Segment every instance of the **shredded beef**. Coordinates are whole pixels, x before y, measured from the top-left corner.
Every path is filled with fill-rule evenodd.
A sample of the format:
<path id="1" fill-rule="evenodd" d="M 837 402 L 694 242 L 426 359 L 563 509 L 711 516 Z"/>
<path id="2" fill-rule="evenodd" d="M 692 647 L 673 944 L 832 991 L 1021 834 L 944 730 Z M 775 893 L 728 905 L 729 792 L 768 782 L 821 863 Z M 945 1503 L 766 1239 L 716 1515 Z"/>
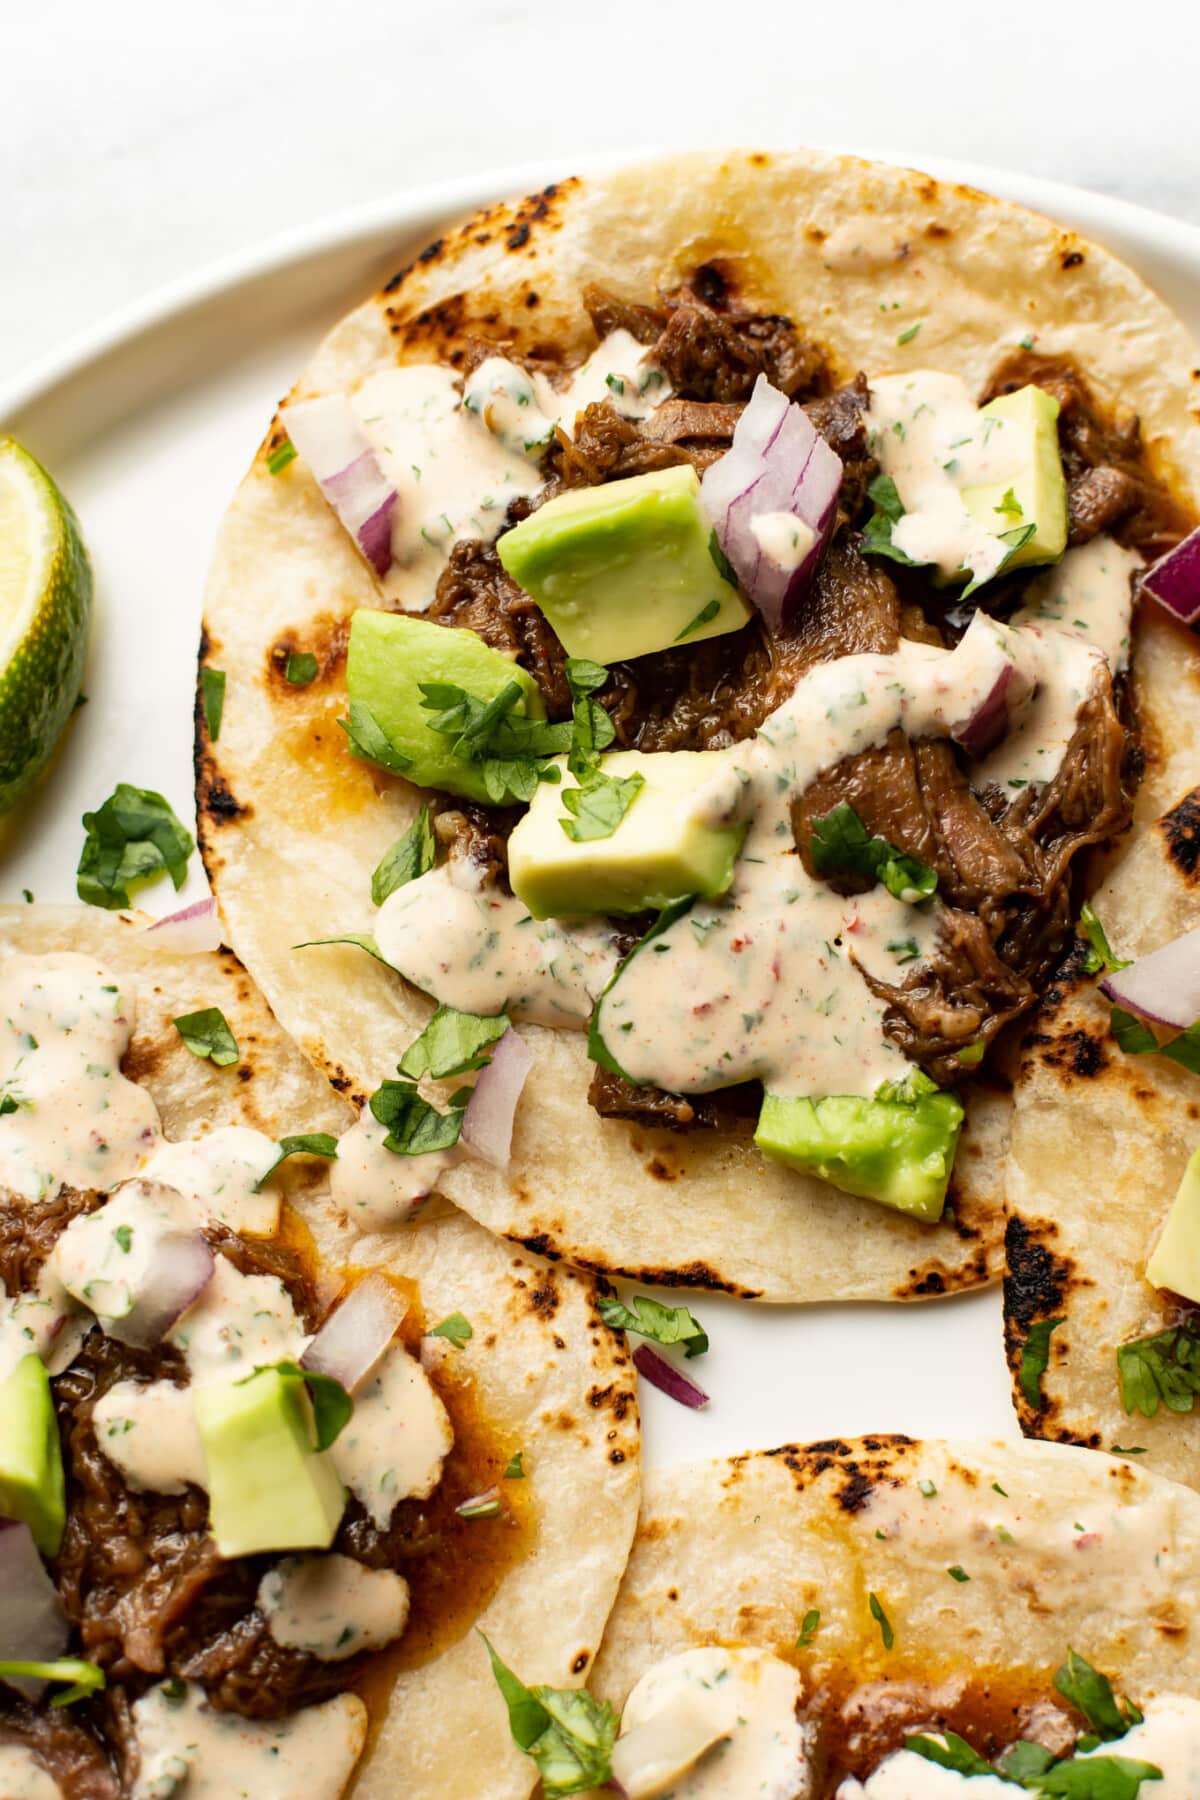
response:
<path id="1" fill-rule="evenodd" d="M 448 626 L 472 629 L 491 647 L 515 658 L 538 682 L 551 717 L 564 718 L 570 711 L 570 695 L 565 673 L 565 652 L 537 603 L 506 574 L 493 546 L 470 540 L 456 544 L 438 582 L 435 598 L 427 616 Z"/>
<path id="2" fill-rule="evenodd" d="M 447 799 L 438 803 L 441 808 L 433 819 L 434 834 L 451 859 L 461 859 L 471 864 L 481 877 L 485 886 L 507 886 L 507 839 L 519 815 L 519 809 L 488 809 L 470 802 Z"/>
<path id="3" fill-rule="evenodd" d="M 672 1094 L 656 1087 L 637 1085 L 598 1066 L 594 1070 L 588 1093 L 589 1104 L 603 1117 L 619 1118 L 673 1131 L 685 1131 L 698 1128 L 736 1130 L 754 1121 L 761 1107 L 761 1087 L 757 1082 L 745 1083 L 710 1094 L 686 1096 Z"/>
<path id="4" fill-rule="evenodd" d="M 0 1282 L 10 1295 L 36 1287 L 42 1267 L 60 1235 L 73 1218 L 98 1206 L 101 1198 L 96 1192 L 63 1187 L 55 1198 L 44 1202 L 30 1203 L 19 1199 L 7 1200 L 0 1198 Z"/>
<path id="5" fill-rule="evenodd" d="M 709 278 L 700 293 L 694 285 L 665 296 L 658 307 L 634 306 L 593 285 L 584 291 L 584 303 L 599 337 L 622 327 L 646 345 L 649 359 L 664 369 L 676 395 L 686 399 L 727 403 L 747 400 L 760 373 L 792 398 L 820 391 L 827 375 L 822 351 L 801 337 L 792 322 L 784 316 L 746 312 L 731 301 L 722 281 Z"/>
<path id="6" fill-rule="evenodd" d="M 70 1710 L 35 1707 L 18 1697 L 10 1690 L 0 1687 L 0 1745 L 19 1746 L 32 1752 L 37 1762 L 53 1778 L 67 1800 L 118 1800 L 120 1789 L 99 1738 L 90 1730 L 89 1708 L 74 1706 Z"/>
<path id="7" fill-rule="evenodd" d="M 1080 544 L 1102 531 L 1110 531 L 1119 541 L 1153 559 L 1178 542 L 1192 526 L 1187 513 L 1147 465 L 1137 415 L 1124 408 L 1108 419 L 1100 408 L 1087 381 L 1071 359 L 1021 350 L 1006 358 L 993 373 L 983 397 L 984 401 L 1032 383 L 1052 394 L 1059 402 L 1059 440 L 1068 487 L 1070 542 Z"/>
<path id="8" fill-rule="evenodd" d="M 556 482 L 546 499 L 555 492 L 640 475 L 687 463 L 700 474 L 728 449 L 742 406 L 673 399 L 667 401 L 644 422 L 625 418 L 607 401 L 590 404 L 576 420 L 572 436 L 559 428 L 548 456 L 547 469 Z"/>
<path id="9" fill-rule="evenodd" d="M 843 523 L 857 518 L 866 501 L 867 487 L 878 472 L 879 464 L 869 450 L 866 414 L 870 399 L 866 377 L 860 373 L 854 380 L 824 397 L 809 401 L 804 408 L 813 425 L 843 462 L 843 474 L 839 496 L 839 516 Z"/>

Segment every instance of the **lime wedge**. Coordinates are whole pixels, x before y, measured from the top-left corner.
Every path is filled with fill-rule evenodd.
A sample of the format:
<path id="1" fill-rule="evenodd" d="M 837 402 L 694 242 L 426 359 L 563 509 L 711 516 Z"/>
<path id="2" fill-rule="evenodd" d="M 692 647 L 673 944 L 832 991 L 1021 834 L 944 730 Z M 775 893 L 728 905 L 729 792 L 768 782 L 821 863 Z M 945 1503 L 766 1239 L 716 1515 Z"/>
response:
<path id="1" fill-rule="evenodd" d="M 74 513 L 46 471 L 11 438 L 0 436 L 0 814 L 8 812 L 46 764 L 77 702 L 86 664 L 92 604 L 92 571 Z"/>

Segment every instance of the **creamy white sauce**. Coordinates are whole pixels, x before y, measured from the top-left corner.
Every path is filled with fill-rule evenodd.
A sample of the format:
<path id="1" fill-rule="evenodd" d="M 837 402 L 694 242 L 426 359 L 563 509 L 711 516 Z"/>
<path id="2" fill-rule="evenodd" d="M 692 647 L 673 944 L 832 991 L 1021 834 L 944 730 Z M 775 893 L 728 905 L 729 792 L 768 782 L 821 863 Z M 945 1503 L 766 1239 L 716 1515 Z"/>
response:
<path id="1" fill-rule="evenodd" d="M 186 1800 L 296 1800 L 340 1800 L 366 1741 L 366 1707 L 356 1695 L 345 1694 L 277 1721 L 255 1720 L 210 1708 L 200 1687 L 191 1684 L 160 1684 L 134 1703 L 133 1718 L 139 1765 L 131 1800 L 167 1800 L 186 1795 Z M 181 1698 L 171 1698 L 179 1685 L 184 1689 Z"/>
<path id="2" fill-rule="evenodd" d="M 402 1577 L 388 1569 L 372 1569 L 339 1554 L 291 1556 L 283 1559 L 261 1578 L 255 1604 L 266 1619 L 271 1637 L 282 1647 L 298 1649 L 326 1661 L 336 1661 L 388 1645 L 402 1634 L 409 1610 L 409 1589 Z"/>
<path id="3" fill-rule="evenodd" d="M 645 361 L 647 350 L 628 332 L 621 328 L 608 335 L 562 387 L 540 372 L 531 373 L 502 356 L 489 357 L 468 376 L 463 387 L 463 407 L 478 416 L 507 449 L 538 457 L 549 443 L 556 426 L 572 437 L 577 416 L 593 403 L 607 402 L 619 415 L 631 419 L 646 419 L 672 391 L 663 369 Z"/>
<path id="4" fill-rule="evenodd" d="M 201 1437 L 194 1413 L 191 1389 L 168 1381 L 141 1382 L 119 1381 L 97 1402 L 93 1413 L 97 1443 L 133 1490 L 181 1495 L 189 1484 L 207 1488 L 207 1470 Z"/>
<path id="5" fill-rule="evenodd" d="M 22 1746 L 0 1745 L 0 1795 L 3 1800 L 65 1800 L 57 1783 L 36 1759 L 30 1750 Z"/>
<path id="6" fill-rule="evenodd" d="M 5 1378 L 27 1354 L 33 1352 L 39 1355 L 52 1375 L 61 1373 L 75 1357 L 91 1324 L 91 1317 L 81 1312 L 63 1287 L 52 1265 L 49 1261 L 43 1268 L 36 1289 L 7 1297 L 0 1282 L 0 1381 Z"/>
<path id="7" fill-rule="evenodd" d="M 157 1111 L 150 1095 L 120 1074 L 120 1063 L 132 1035 L 133 1013 L 130 998 L 106 969 L 84 954 L 61 952 L 38 956 L 10 953 L 0 965 L 0 1093 L 16 1102 L 16 1109 L 0 1115 L 0 1186 L 29 1202 L 51 1198 L 63 1186 L 107 1189 L 135 1172 L 160 1131 Z"/>
<path id="8" fill-rule="evenodd" d="M 894 481 L 906 513 L 892 528 L 892 542 L 916 563 L 933 565 L 947 578 L 967 569 L 977 581 L 996 574 L 1010 548 L 1001 541 L 1001 534 L 1029 522 L 1018 516 L 998 515 L 994 532 L 975 520 L 964 499 L 964 489 L 1011 483 L 1028 465 L 1028 435 L 1010 420 L 980 413 L 962 379 L 930 370 L 873 378 L 868 423 L 882 471 Z"/>
<path id="9" fill-rule="evenodd" d="M 398 1501 L 407 1497 L 427 1498 L 439 1481 L 443 1464 L 453 1444 L 453 1431 L 446 1411 L 420 1362 L 397 1343 L 388 1350 L 375 1375 L 355 1394 L 353 1415 L 329 1452 L 340 1479 L 354 1493 L 377 1526 L 385 1528 Z"/>
<path id="10" fill-rule="evenodd" d="M 1068 548 L 1059 563 L 1036 576 L 1029 584 L 1024 604 L 1009 621 L 1015 626 L 1040 624 L 1090 645 L 1101 653 L 1115 674 L 1128 667 L 1134 577 L 1145 561 L 1137 551 L 1123 547 L 1106 534 L 1099 534 L 1084 545 Z"/>
<path id="11" fill-rule="evenodd" d="M 430 363 L 393 368 L 371 376 L 351 398 L 363 429 L 398 496 L 392 515 L 393 566 L 385 580 L 386 591 L 406 610 L 424 611 L 432 600 L 439 575 L 455 542 L 467 538 L 490 542 L 499 534 L 510 500 L 535 493 L 543 482 L 536 466 L 522 451 L 510 449 L 461 403 L 460 381 L 454 370 Z"/>
<path id="12" fill-rule="evenodd" d="M 534 920 L 516 897 L 491 888 L 477 890 L 460 887 L 445 864 L 394 891 L 376 915 L 373 934 L 382 957 L 415 985 L 450 1006 L 491 1016 L 505 1011 L 519 1020 L 556 1026 L 582 1028 L 619 961 L 608 922 Z"/>
<path id="13" fill-rule="evenodd" d="M 144 1179 L 155 1179 L 175 1189 L 189 1203 L 196 1223 L 214 1220 L 249 1236 L 270 1236 L 278 1229 L 281 1201 L 278 1191 L 255 1191 L 279 1157 L 278 1143 L 263 1133 L 245 1126 L 224 1126 L 193 1139 L 160 1143 L 140 1171 Z"/>
<path id="14" fill-rule="evenodd" d="M 384 1148 L 388 1130 L 366 1106 L 355 1123 L 339 1140 L 337 1160 L 331 1164 L 330 1183 L 332 1201 L 365 1230 L 384 1230 L 415 1221 L 443 1173 L 460 1159 L 459 1148 L 410 1157 Z"/>
<path id="15" fill-rule="evenodd" d="M 814 1746 L 815 1727 L 802 1725 L 796 1714 L 802 1691 L 798 1671 L 766 1651 L 706 1646 L 687 1650 L 652 1666 L 638 1681 L 625 1702 L 613 1761 L 613 1774 L 633 1800 L 647 1800 L 669 1793 L 673 1800 L 751 1800 L 799 1800 L 811 1792 L 808 1757 Z"/>
<path id="16" fill-rule="evenodd" d="M 900 1751 L 886 1760 L 863 1784 L 852 1778 L 842 1782 L 837 1791 L 837 1800 L 1013 1800 L 1026 1790 L 997 1776 L 967 1776 L 943 1767 L 911 1751 Z M 1153 1792 L 1157 1796 L 1160 1789 L 1156 1783 Z"/>
<path id="17" fill-rule="evenodd" d="M 95 1314 L 99 1322 L 119 1321 L 129 1313 L 144 1286 L 162 1240 L 187 1232 L 194 1224 L 187 1204 L 174 1189 L 139 1176 L 118 1186 L 104 1205 L 92 1213 L 76 1216 L 58 1239 L 49 1260 L 68 1294 Z"/>
<path id="18" fill-rule="evenodd" d="M 764 556 L 777 567 L 790 572 L 799 568 L 812 549 L 815 542 L 815 533 L 811 527 L 795 515 L 785 512 L 769 512 L 752 516 L 749 522 L 751 532 Z"/>

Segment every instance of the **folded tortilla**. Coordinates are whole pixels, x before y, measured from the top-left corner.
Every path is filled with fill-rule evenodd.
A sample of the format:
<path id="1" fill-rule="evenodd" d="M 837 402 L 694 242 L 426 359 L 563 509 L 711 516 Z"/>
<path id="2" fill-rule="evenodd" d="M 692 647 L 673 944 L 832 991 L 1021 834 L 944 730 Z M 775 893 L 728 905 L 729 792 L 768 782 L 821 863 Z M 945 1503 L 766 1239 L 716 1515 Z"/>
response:
<path id="1" fill-rule="evenodd" d="M 518 204 L 495 206 L 454 228 L 330 333 L 293 389 L 293 399 L 347 389 L 397 362 L 450 361 L 473 331 L 529 350 L 542 341 L 582 352 L 592 341 L 579 295 L 594 280 L 639 300 L 676 287 L 708 261 L 748 306 L 787 314 L 825 346 L 836 377 L 921 365 L 960 376 L 977 392 L 1001 355 L 1035 331 L 1039 350 L 1076 357 L 1103 397 L 1137 409 L 1154 466 L 1200 497 L 1200 426 L 1188 406 L 1196 355 L 1180 322 L 1133 272 L 1106 251 L 1023 209 L 905 170 L 817 152 L 701 152 L 555 186 Z M 301 463 L 278 480 L 267 470 L 270 436 L 244 479 L 220 532 L 207 591 L 202 663 L 226 671 L 228 686 L 220 743 L 212 744 L 198 709 L 197 784 L 201 846 L 233 943 L 306 1054 L 358 1103 L 388 1075 L 429 1014 L 428 1002 L 388 970 L 348 947 L 294 950 L 295 943 L 370 929 L 369 875 L 419 805 L 412 785 L 350 758 L 336 720 L 345 711 L 344 650 L 352 611 L 382 604 L 382 591 Z M 1003 1093 L 976 1085 L 944 1221 L 930 1227 L 765 1160 L 745 1136 L 699 1130 L 682 1137 L 596 1116 L 586 1100 L 590 1070 L 582 1034 L 522 1028 L 535 1054 L 507 1172 L 467 1159 L 443 1177 L 443 1192 L 490 1229 L 545 1254 L 601 1271 L 779 1301 L 919 1298 L 983 1284 L 1000 1272 L 1007 1106 Z M 1176 709 L 1167 658 L 1141 684 L 1149 726 Z M 322 674 L 306 688 L 288 685 L 283 672 L 290 646 L 317 651 Z M 920 320 L 913 349 L 899 351 L 896 319 Z"/>
<path id="2" fill-rule="evenodd" d="M 586 1278 L 519 1255 L 450 1207 L 371 1250 L 332 1208 L 323 1166 L 292 1161 L 278 1171 L 287 1197 L 331 1265 L 374 1262 L 419 1284 L 421 1306 L 430 1322 L 461 1311 L 474 1334 L 454 1356 L 455 1376 L 469 1383 L 479 1418 L 500 1441 L 521 1444 L 532 1520 L 527 1556 L 506 1572 L 477 1621 L 480 1630 L 516 1642 L 535 1679 L 566 1686 L 585 1680 L 625 1562 L 636 1519 L 639 1489 L 637 1383 L 622 1339 L 598 1325 L 595 1289 Z M 226 1125 L 250 1126 L 271 1136 L 319 1131 L 339 1135 L 353 1122 L 354 1110 L 295 1049 L 232 952 L 188 955 L 163 951 L 143 930 L 149 919 L 88 908 L 0 906 L 0 948 L 34 954 L 69 950 L 94 955 L 137 992 L 136 1026 L 123 1071 L 150 1090 L 170 1140 Z M 403 1793 L 435 1793 L 447 1800 L 524 1800 L 535 1784 L 533 1766 L 514 1748 L 474 1631 L 461 1623 L 458 1637 L 409 1665 L 400 1641 L 402 1672 L 383 1692 L 353 1792 L 363 1800 Z M 189 1052 L 171 1021 L 209 1005 L 222 1009 L 240 1049 L 239 1065 L 221 1069 Z"/>

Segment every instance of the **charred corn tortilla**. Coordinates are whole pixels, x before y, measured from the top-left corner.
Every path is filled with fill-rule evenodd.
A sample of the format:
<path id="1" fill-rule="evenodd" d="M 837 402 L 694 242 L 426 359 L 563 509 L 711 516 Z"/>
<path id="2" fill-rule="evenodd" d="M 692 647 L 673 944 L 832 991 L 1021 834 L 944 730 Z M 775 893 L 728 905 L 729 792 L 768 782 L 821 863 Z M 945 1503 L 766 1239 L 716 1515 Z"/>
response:
<path id="1" fill-rule="evenodd" d="M 1048 995 L 1028 1031 L 1017 1085 L 1009 1180 L 1008 1273 L 1005 1284 L 1008 1351 L 1021 1427 L 1031 1434 L 1106 1448 L 1116 1444 L 1141 1448 L 1146 1464 L 1178 1480 L 1197 1484 L 1196 1418 L 1162 1407 L 1152 1419 L 1123 1410 L 1116 1355 L 1118 1346 L 1178 1324 L 1180 1306 L 1145 1280 L 1146 1264 L 1200 1134 L 1200 1080 L 1162 1055 L 1124 1055 L 1109 1031 L 1110 1006 L 1093 978 L 1067 970 Z M 1192 787 L 1157 819 L 1147 820 L 1095 896 L 1094 904 L 1117 956 L 1133 960 L 1200 924 L 1200 788 Z M 1199 694 L 1194 673 L 1179 664 L 1179 731 L 1170 749 L 1164 778 L 1178 778 L 1186 767 L 1200 780 L 1200 757 L 1190 739 Z M 1042 1378 L 1021 1379 L 1030 1331 L 1045 1333 L 1051 1319 L 1061 1320 L 1049 1335 Z"/>
<path id="2" fill-rule="evenodd" d="M 393 1238 L 371 1257 L 332 1209 L 322 1166 L 281 1168 L 290 1202 L 331 1265 L 373 1261 L 419 1285 L 421 1306 L 430 1325 L 456 1311 L 467 1317 L 474 1336 L 452 1355 L 455 1380 L 468 1384 L 479 1417 L 499 1440 L 523 1448 L 526 1553 L 508 1567 L 478 1620 L 460 1619 L 453 1637 L 423 1646 L 398 1677 L 373 1689 L 381 1703 L 353 1791 L 363 1797 L 426 1792 L 467 1800 L 519 1800 L 531 1791 L 530 1765 L 513 1747 L 470 1624 L 516 1640 L 540 1679 L 561 1684 L 585 1679 L 626 1558 L 638 1505 L 639 1461 L 636 1383 L 621 1339 L 599 1326 L 589 1281 L 516 1253 L 453 1209 Z M 292 1045 L 231 952 L 197 955 L 167 954 L 143 934 L 143 916 L 42 906 L 0 908 L 0 951 L 88 953 L 137 991 L 137 1022 L 123 1069 L 152 1093 L 169 1139 L 195 1135 L 220 1125 L 249 1125 L 274 1137 L 290 1132 L 344 1132 L 355 1112 Z M 219 1005 L 240 1047 L 240 1064 L 222 1070 L 188 1052 L 171 1021 L 184 1012 Z"/>
<path id="3" fill-rule="evenodd" d="M 1019 1709 L 1056 1701 L 1052 1679 L 1070 1646 L 1140 1702 L 1168 1692 L 1195 1693 L 1200 1679 L 1200 1650 L 1189 1624 L 1200 1590 L 1200 1501 L 1194 1493 L 1118 1460 L 1050 1444 L 921 1442 L 894 1437 L 864 1437 L 755 1453 L 656 1474 L 647 1482 L 635 1546 L 590 1685 L 619 1712 L 638 1678 L 664 1658 L 703 1644 L 765 1648 L 796 1664 L 802 1681 L 801 1712 L 819 1721 L 818 1747 L 841 1771 L 858 1755 L 898 1748 L 907 1728 L 1012 1729 L 1027 1722 Z M 891 1632 L 891 1647 L 870 1603 L 873 1595 Z"/>
<path id="4" fill-rule="evenodd" d="M 1000 356 L 1036 331 L 1039 350 L 1076 356 L 1106 399 L 1138 410 L 1152 460 L 1187 495 L 1200 493 L 1200 429 L 1188 406 L 1195 354 L 1180 323 L 1134 273 L 1103 250 L 1026 211 L 904 170 L 811 152 L 697 154 L 554 187 L 518 205 L 495 207 L 454 229 L 332 332 L 296 385 L 294 398 L 351 388 L 397 362 L 452 361 L 472 334 L 581 352 L 592 342 L 579 297 L 587 282 L 609 283 L 634 299 L 673 289 L 707 263 L 750 308 L 786 313 L 822 344 L 837 379 L 866 371 L 930 367 L 961 377 L 977 392 Z M 428 1002 L 393 975 L 350 948 L 292 951 L 299 941 L 366 929 L 370 873 L 415 813 L 416 790 L 348 757 L 336 720 L 345 709 L 344 656 L 349 615 L 386 597 L 301 463 L 275 478 L 266 465 L 278 432 L 269 435 L 225 518 L 207 588 L 204 661 L 229 677 L 222 733 L 215 746 L 198 718 L 198 805 L 202 846 L 233 942 L 306 1054 L 357 1102 L 393 1071 L 399 1052 L 428 1017 Z M 764 1160 L 746 1137 L 711 1131 L 682 1136 L 597 1118 L 585 1100 L 590 1067 L 581 1034 L 527 1029 L 536 1062 L 520 1108 L 511 1167 L 504 1174 L 468 1160 L 443 1177 L 444 1192 L 494 1232 L 598 1270 L 782 1301 L 923 1297 L 981 1284 L 999 1273 L 1007 1112 L 1003 1094 L 976 1092 L 944 1221 L 929 1227 Z M 1148 720 L 1172 711 L 1175 678 L 1168 659 L 1142 683 Z M 309 687 L 290 687 L 284 674 L 290 648 L 316 653 L 320 671 Z"/>

